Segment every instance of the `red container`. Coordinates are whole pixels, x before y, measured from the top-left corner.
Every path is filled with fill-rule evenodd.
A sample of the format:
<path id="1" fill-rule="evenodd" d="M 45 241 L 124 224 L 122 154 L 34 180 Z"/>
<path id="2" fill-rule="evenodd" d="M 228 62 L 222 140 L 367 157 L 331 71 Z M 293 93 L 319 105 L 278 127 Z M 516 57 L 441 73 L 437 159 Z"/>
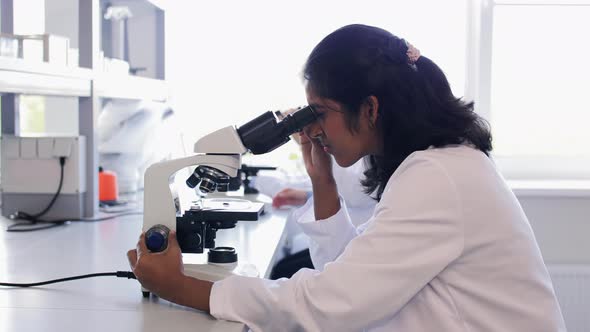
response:
<path id="1" fill-rule="evenodd" d="M 108 202 L 117 201 L 118 197 L 117 177 L 115 173 L 110 171 L 105 171 L 101 169 L 99 172 L 99 200 L 101 201 Z"/>

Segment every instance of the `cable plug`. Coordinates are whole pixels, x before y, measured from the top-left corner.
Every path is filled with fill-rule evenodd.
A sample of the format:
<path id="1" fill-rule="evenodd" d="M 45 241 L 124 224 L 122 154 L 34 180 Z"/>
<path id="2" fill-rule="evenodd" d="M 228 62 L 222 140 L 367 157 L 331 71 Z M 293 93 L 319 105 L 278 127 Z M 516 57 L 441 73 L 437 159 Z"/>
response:
<path id="1" fill-rule="evenodd" d="M 137 279 L 133 272 L 127 271 L 117 271 L 116 273 L 116 277 L 121 278 L 133 279 Z"/>

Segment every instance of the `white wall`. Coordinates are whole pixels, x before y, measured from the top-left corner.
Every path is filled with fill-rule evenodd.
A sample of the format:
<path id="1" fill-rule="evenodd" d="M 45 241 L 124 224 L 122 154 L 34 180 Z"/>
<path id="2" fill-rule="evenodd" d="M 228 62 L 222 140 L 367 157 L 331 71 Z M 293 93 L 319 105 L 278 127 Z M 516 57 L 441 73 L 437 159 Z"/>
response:
<path id="1" fill-rule="evenodd" d="M 542 252 L 546 264 L 560 263 L 573 264 L 590 264 L 590 196 L 585 197 L 541 196 L 520 196 L 518 198 L 530 222 Z"/>

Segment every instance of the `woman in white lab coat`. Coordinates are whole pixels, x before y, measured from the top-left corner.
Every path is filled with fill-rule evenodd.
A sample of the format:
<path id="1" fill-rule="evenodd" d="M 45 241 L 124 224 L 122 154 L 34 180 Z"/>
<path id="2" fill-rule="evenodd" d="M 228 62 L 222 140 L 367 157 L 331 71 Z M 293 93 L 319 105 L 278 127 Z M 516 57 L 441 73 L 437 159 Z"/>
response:
<path id="1" fill-rule="evenodd" d="M 473 106 L 454 97 L 443 73 L 434 63 L 405 41 L 382 29 L 361 25 L 350 25 L 337 30 L 322 40 L 310 54 L 304 69 L 308 102 L 316 111 L 319 120 L 305 128 L 303 151 L 314 194 L 313 211 L 302 209 L 297 221 L 312 240 L 311 253 L 315 269 L 302 269 L 289 279 L 272 280 L 235 276 L 213 283 L 183 276 L 179 249 L 173 234 L 167 251 L 155 254 L 147 252 L 143 238 L 139 240 L 138 251 L 131 250 L 128 255 L 133 271 L 144 286 L 164 298 L 181 304 L 208 311 L 216 318 L 243 322 L 256 331 L 565 331 L 564 323 L 547 270 L 529 224 L 518 202 L 490 161 L 491 139 L 487 125 L 473 111 Z M 365 186 L 368 192 L 376 192 L 378 201 L 371 219 L 356 229 L 352 224 L 332 176 L 329 153 L 344 168 L 364 157 L 371 159 Z"/>

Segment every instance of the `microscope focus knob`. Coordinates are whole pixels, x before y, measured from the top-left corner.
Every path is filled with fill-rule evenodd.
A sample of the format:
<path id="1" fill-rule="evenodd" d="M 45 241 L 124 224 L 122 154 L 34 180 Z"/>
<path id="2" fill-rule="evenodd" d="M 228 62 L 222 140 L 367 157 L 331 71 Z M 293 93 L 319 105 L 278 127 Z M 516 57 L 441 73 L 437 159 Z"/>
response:
<path id="1" fill-rule="evenodd" d="M 160 252 L 166 249 L 168 242 L 168 237 L 170 229 L 163 225 L 159 224 L 150 228 L 145 234 L 145 240 L 147 248 L 152 252 Z"/>

